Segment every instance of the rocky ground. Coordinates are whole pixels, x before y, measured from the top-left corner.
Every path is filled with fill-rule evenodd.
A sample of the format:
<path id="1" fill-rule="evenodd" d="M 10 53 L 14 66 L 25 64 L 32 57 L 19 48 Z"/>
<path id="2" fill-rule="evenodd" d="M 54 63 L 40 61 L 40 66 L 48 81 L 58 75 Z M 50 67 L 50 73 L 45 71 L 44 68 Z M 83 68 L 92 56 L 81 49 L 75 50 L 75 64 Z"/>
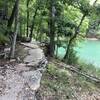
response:
<path id="1" fill-rule="evenodd" d="M 47 60 L 46 60 L 42 50 L 36 45 L 31 43 L 32 44 L 28 43 L 18 46 L 18 48 L 17 55 L 21 57 L 19 59 L 17 56 L 17 63 L 15 59 L 13 59 L 10 61 L 0 61 L 0 100 L 37 100 L 36 95 L 35 97 L 36 92 L 40 86 L 40 82 L 41 80 L 42 74 L 45 70 L 46 64 L 47 64 Z"/>

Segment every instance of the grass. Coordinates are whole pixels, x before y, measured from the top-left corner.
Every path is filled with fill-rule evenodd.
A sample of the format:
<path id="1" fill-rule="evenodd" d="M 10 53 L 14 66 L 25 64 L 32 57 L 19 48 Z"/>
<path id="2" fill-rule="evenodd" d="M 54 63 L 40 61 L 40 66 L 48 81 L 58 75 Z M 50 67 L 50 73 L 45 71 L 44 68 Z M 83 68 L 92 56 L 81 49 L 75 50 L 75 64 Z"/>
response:
<path id="1" fill-rule="evenodd" d="M 87 92 L 95 94 L 94 93 L 94 92 L 99 90 L 97 86 L 94 84 L 88 81 L 87 81 L 85 77 L 82 77 L 78 75 L 77 74 L 72 72 L 60 67 L 55 65 L 56 64 L 50 63 L 48 66 L 47 70 L 44 74 L 41 82 L 41 87 L 39 91 L 40 91 L 40 93 L 42 100 L 77 100 L 77 98 L 79 98 L 83 93 L 87 93 Z M 85 68 L 89 68 L 87 69 L 91 68 L 87 66 L 88 67 L 83 68 L 83 66 L 79 66 L 82 67 L 82 70 L 87 71 Z M 98 93 L 97 91 L 97 95 L 99 95 L 100 90 Z M 86 97 L 90 96 L 91 95 L 87 95 Z M 94 73 L 94 68 L 93 71 Z M 84 100 L 83 98 L 82 100 Z M 95 100 L 94 98 L 93 100 Z"/>
<path id="2" fill-rule="evenodd" d="M 99 78 L 100 78 L 100 68 L 98 68 L 91 64 L 83 63 L 85 62 L 82 62 L 78 63 L 78 65 L 81 71 L 82 70 L 84 72 L 86 72 L 91 75 L 93 75 Z"/>

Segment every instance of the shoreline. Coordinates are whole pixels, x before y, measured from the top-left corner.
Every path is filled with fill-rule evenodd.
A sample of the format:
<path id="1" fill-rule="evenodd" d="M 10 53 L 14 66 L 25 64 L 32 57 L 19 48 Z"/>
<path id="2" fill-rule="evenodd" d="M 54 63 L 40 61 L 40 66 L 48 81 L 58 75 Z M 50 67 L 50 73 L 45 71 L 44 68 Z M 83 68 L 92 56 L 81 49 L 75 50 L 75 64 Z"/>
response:
<path id="1" fill-rule="evenodd" d="M 88 40 L 92 40 L 96 41 L 100 39 L 94 38 L 85 38 Z"/>

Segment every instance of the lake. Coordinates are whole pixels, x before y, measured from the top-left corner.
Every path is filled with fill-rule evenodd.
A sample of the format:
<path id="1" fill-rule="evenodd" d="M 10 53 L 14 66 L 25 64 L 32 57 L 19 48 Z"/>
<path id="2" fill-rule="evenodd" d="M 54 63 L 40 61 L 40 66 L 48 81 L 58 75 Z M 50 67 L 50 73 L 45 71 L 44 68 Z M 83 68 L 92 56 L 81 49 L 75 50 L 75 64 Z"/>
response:
<path id="1" fill-rule="evenodd" d="M 97 67 L 99 67 L 100 69 L 100 41 L 98 40 L 86 40 L 82 42 L 78 45 L 79 46 L 74 49 L 77 51 L 77 55 L 79 58 L 81 60 L 87 63 L 91 63 Z M 63 57 L 65 54 L 65 49 L 62 47 L 61 46 L 58 50 L 58 55 L 60 58 L 64 58 Z"/>

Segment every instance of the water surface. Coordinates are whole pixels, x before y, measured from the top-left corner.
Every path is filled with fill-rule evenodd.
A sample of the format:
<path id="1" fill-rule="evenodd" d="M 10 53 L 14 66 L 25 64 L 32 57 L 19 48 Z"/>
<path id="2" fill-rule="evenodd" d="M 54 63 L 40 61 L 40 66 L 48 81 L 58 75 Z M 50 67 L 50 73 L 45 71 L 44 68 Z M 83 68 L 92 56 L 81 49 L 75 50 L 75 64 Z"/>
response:
<path id="1" fill-rule="evenodd" d="M 91 63 L 97 67 L 100 67 L 100 41 L 98 40 L 87 40 L 82 42 L 78 45 L 79 46 L 74 49 L 77 51 L 77 55 L 79 58 L 81 60 L 87 63 Z M 61 58 L 63 58 L 64 54 L 65 56 L 65 52 L 66 50 L 62 47 L 61 46 L 58 50 L 58 56 Z"/>

